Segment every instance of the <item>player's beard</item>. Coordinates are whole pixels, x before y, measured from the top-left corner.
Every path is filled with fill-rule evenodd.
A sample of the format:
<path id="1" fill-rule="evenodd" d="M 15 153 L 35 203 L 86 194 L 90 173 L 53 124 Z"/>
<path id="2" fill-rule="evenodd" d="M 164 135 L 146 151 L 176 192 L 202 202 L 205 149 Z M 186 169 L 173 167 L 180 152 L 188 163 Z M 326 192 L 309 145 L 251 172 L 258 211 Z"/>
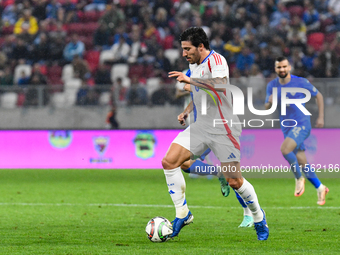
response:
<path id="1" fill-rule="evenodd" d="M 289 72 L 286 72 L 282 73 L 278 73 L 279 78 L 282 78 L 283 79 L 287 77 L 288 73 Z"/>

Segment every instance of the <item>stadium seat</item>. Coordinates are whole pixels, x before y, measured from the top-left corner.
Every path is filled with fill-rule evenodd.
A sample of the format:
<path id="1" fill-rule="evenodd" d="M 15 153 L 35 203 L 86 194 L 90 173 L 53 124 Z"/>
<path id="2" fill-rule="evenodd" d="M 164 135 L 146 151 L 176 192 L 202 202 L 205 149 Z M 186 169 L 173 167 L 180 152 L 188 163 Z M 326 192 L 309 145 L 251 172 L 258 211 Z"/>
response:
<path id="1" fill-rule="evenodd" d="M 166 49 L 164 52 L 165 57 L 170 61 L 171 65 L 174 65 L 176 61 L 180 56 L 180 53 L 178 49 Z"/>
<path id="2" fill-rule="evenodd" d="M 70 64 L 68 64 L 64 66 L 62 70 L 62 74 L 61 77 L 62 81 L 66 83 L 69 79 L 70 80 L 74 78 L 74 70 L 72 65 Z"/>
<path id="3" fill-rule="evenodd" d="M 23 70 L 25 72 L 26 76 L 29 76 L 30 78 L 32 71 L 32 67 L 33 66 L 29 65 L 23 64 L 25 65 L 18 65 L 15 67 L 14 74 L 14 84 L 17 84 Z"/>
<path id="4" fill-rule="evenodd" d="M 91 51 L 91 50 L 86 52 L 84 58 L 87 62 L 92 73 L 93 72 L 97 69 L 99 63 L 100 53 L 99 51 Z"/>
<path id="5" fill-rule="evenodd" d="M 289 12 L 291 17 L 295 16 L 298 15 L 296 16 L 302 17 L 304 12 L 304 11 L 303 7 L 296 5 L 294 6 L 292 6 L 288 8 L 288 12 Z"/>
<path id="6" fill-rule="evenodd" d="M 129 88 L 131 86 L 131 82 L 130 78 L 126 77 L 125 77 L 123 78 L 122 79 L 122 86 L 125 88 Z"/>
<path id="7" fill-rule="evenodd" d="M 99 62 L 102 64 L 113 59 L 113 55 L 111 51 L 112 50 L 104 50 L 100 52 Z"/>
<path id="8" fill-rule="evenodd" d="M 323 33 L 319 33 L 313 33 L 309 35 L 307 40 L 307 44 L 312 46 L 317 51 L 319 51 L 321 48 L 323 44 L 325 39 L 325 35 Z"/>
<path id="9" fill-rule="evenodd" d="M 80 36 L 79 39 L 81 41 L 85 44 L 85 49 L 88 50 L 93 50 L 93 37 L 91 36 Z"/>
<path id="10" fill-rule="evenodd" d="M 134 65 L 130 65 L 129 68 L 129 72 L 128 77 L 131 78 L 134 76 L 141 77 L 145 75 L 145 73 L 144 66 L 140 64 L 136 64 Z"/>
<path id="11" fill-rule="evenodd" d="M 79 21 L 83 23 L 94 22 L 98 22 L 98 21 L 103 14 L 105 12 L 92 11 L 88 11 L 90 12 L 80 12 L 78 16 L 79 17 Z"/>
<path id="12" fill-rule="evenodd" d="M 13 109 L 17 107 L 18 94 L 14 92 L 6 92 L 2 94 L 0 99 L 1 107 L 9 109 Z"/>
<path id="13" fill-rule="evenodd" d="M 104 92 L 100 94 L 99 100 L 99 104 L 102 105 L 109 105 L 111 100 L 111 93 L 109 92 Z"/>
<path id="14" fill-rule="evenodd" d="M 149 97 L 160 87 L 161 79 L 156 77 L 152 78 L 147 79 L 146 83 L 147 91 Z"/>
<path id="15" fill-rule="evenodd" d="M 65 104 L 65 106 L 71 106 L 75 105 L 78 91 L 82 85 L 82 80 L 78 78 L 72 78 L 74 79 L 67 80 L 64 85 Z"/>
<path id="16" fill-rule="evenodd" d="M 334 33 L 326 33 L 325 36 L 325 42 L 331 43 L 335 40 L 336 36 L 336 32 L 332 32 Z"/>
<path id="17" fill-rule="evenodd" d="M 92 41 L 93 39 L 93 35 L 99 26 L 99 23 L 95 22 L 93 22 L 84 24 L 83 25 L 81 34 L 87 36 L 91 36 Z"/>
<path id="18" fill-rule="evenodd" d="M 111 69 L 111 81 L 114 82 L 118 77 L 123 78 L 127 77 L 129 72 L 129 68 L 128 64 L 114 64 Z"/>
<path id="19" fill-rule="evenodd" d="M 83 24 L 81 23 L 71 23 L 66 26 L 67 34 L 69 35 L 76 34 L 81 35 L 83 31 Z"/>

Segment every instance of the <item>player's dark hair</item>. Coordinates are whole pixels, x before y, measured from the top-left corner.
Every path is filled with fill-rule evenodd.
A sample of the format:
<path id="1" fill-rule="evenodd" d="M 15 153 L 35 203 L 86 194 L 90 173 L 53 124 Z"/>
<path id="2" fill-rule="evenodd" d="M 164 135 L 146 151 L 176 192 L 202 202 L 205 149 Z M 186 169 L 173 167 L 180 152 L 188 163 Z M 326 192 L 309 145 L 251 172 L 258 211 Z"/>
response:
<path id="1" fill-rule="evenodd" d="M 206 34 L 202 28 L 198 27 L 191 27 L 187 29 L 180 35 L 180 42 L 185 41 L 190 41 L 193 46 L 197 47 L 202 43 L 207 50 L 210 50 L 210 46 L 208 38 Z"/>
<path id="2" fill-rule="evenodd" d="M 278 62 L 284 61 L 285 60 L 289 60 L 287 58 L 283 56 L 278 56 L 280 57 L 277 57 L 275 61 Z"/>

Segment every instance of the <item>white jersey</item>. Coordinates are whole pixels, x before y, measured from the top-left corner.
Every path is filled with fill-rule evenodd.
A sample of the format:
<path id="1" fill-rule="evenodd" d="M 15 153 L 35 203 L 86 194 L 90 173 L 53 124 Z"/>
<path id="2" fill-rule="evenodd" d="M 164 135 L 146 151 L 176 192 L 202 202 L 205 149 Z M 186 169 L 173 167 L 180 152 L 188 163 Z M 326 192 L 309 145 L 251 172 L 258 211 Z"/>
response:
<path id="1" fill-rule="evenodd" d="M 241 135 L 242 128 L 237 115 L 233 115 L 232 102 L 232 96 L 230 90 L 226 89 L 226 92 L 217 92 L 218 96 L 211 90 L 206 89 L 202 89 L 196 86 L 191 85 L 191 89 L 193 94 L 193 100 L 197 113 L 196 122 L 194 123 L 196 127 L 205 132 L 212 134 L 227 134 L 231 141 L 233 136 L 237 137 Z M 220 78 L 229 78 L 229 70 L 227 62 L 223 56 L 213 51 L 208 55 L 200 65 L 194 64 L 190 65 L 190 78 L 199 78 L 203 79 Z"/>

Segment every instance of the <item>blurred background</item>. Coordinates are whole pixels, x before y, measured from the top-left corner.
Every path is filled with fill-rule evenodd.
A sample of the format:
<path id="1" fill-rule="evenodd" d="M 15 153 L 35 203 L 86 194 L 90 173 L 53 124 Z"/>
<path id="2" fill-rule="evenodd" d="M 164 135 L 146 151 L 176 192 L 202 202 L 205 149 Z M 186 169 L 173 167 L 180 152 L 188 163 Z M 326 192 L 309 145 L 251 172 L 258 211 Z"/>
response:
<path id="1" fill-rule="evenodd" d="M 172 70 L 184 71 L 189 66 L 182 56 L 178 37 L 188 26 L 200 26 L 206 31 L 211 43 L 211 48 L 224 55 L 229 64 L 231 84 L 239 86 L 247 96 L 247 87 L 253 87 L 253 102 L 256 109 L 263 109 L 266 83 L 275 77 L 274 69 L 274 59 L 281 55 L 287 56 L 293 66 L 293 74 L 308 78 L 324 95 L 326 108 L 325 128 L 340 128 L 339 109 L 340 1 L 334 0 L 222 0 L 216 1 L 180 0 L 0 0 L 1 18 L 0 35 L 0 129 L 176 129 L 182 129 L 175 119 L 182 110 L 188 95 L 180 90 L 174 79 L 169 79 L 166 74 Z M 316 104 L 312 100 L 307 107 L 312 113 L 317 113 Z M 240 119 L 253 118 L 245 106 L 246 112 Z M 263 128 L 269 128 L 269 122 L 264 124 Z"/>

